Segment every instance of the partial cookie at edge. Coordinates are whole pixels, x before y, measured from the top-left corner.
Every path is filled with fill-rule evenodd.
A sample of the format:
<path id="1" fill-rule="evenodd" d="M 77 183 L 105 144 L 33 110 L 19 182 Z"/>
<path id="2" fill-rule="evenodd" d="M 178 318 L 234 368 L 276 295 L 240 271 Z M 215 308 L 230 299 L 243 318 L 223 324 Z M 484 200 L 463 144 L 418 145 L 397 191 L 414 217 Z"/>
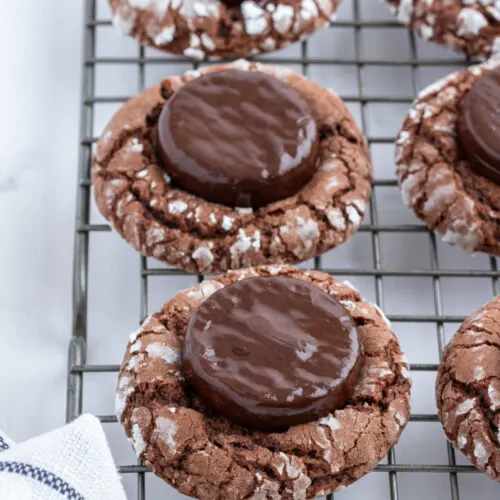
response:
<path id="1" fill-rule="evenodd" d="M 333 16 L 340 0 L 303 0 L 292 3 L 280 1 L 270 1 L 263 7 L 261 3 L 250 0 L 243 1 L 240 7 L 229 7 L 221 0 L 173 0 L 169 2 L 158 0 L 137 1 L 133 0 L 109 0 L 113 11 L 113 24 L 125 35 L 129 35 L 138 39 L 140 43 L 171 53 L 184 55 L 197 60 L 242 57 L 278 50 L 310 34 L 326 25 Z"/>
<path id="2" fill-rule="evenodd" d="M 479 0 L 452 0 L 448 2 L 430 2 L 426 0 L 386 0 L 399 21 L 413 29 L 423 39 L 447 46 L 456 51 L 462 52 L 470 56 L 485 59 L 500 52 L 500 5 L 497 1 Z"/>
<path id="3" fill-rule="evenodd" d="M 117 414 L 140 457 L 158 474 L 183 493 L 198 498 L 228 500 L 273 498 L 287 500 L 305 500 L 343 488 L 370 471 L 397 441 L 408 420 L 410 383 L 407 362 L 387 321 L 379 309 L 361 300 L 358 293 L 347 283 L 338 282 L 326 274 L 315 271 L 303 271 L 288 267 L 271 266 L 231 272 L 179 293 L 165 305 L 162 311 L 151 316 L 131 338 L 120 372 L 117 397 Z M 195 309 L 209 296 L 220 288 L 236 281 L 258 275 L 283 275 L 309 281 L 342 302 L 357 323 L 363 342 L 366 355 L 362 375 L 349 405 L 318 421 L 294 427 L 283 433 L 266 433 L 244 429 L 216 416 L 194 395 L 185 389 L 180 368 L 180 356 L 187 324 Z"/>
<path id="4" fill-rule="evenodd" d="M 441 233 L 444 242 L 458 246 L 468 252 L 482 251 L 494 255 L 500 255 L 500 185 L 475 173 L 457 145 L 457 123 L 462 98 L 482 73 L 498 65 L 500 61 L 490 61 L 450 75 L 423 90 L 413 104 L 396 139 L 396 156 L 397 174 L 404 203 L 414 210 L 415 214 L 431 228 Z"/>
<path id="5" fill-rule="evenodd" d="M 500 297 L 497 297 L 477 311 L 464 322 L 444 350 L 442 363 L 439 368 L 436 386 L 436 395 L 439 416 L 448 439 L 480 470 L 496 481 L 500 481 Z"/>
<path id="6" fill-rule="evenodd" d="M 358 229 L 366 209 L 371 190 L 372 168 L 366 141 L 344 103 L 336 96 L 291 70 L 241 60 L 231 64 L 214 66 L 188 72 L 181 77 L 170 77 L 127 102 L 114 116 L 99 139 L 93 166 L 93 180 L 96 202 L 102 214 L 110 221 L 121 236 L 140 252 L 191 272 L 214 272 L 256 265 L 299 262 L 320 254 L 348 240 Z M 170 179 L 159 165 L 155 152 L 154 126 L 164 103 L 183 84 L 209 71 L 217 71 L 228 68 L 267 72 L 295 87 L 309 103 L 322 138 L 319 155 L 320 166 L 316 174 L 295 196 L 270 204 L 256 211 L 236 209 L 208 202 L 170 185 Z"/>

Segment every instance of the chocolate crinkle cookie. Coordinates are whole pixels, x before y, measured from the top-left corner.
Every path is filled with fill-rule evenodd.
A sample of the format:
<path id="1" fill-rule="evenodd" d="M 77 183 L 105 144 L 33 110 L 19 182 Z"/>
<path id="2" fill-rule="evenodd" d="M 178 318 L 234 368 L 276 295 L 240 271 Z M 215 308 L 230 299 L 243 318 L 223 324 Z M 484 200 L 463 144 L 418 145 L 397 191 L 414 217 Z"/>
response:
<path id="1" fill-rule="evenodd" d="M 310 34 L 327 24 L 332 18 L 340 0 L 273 0 L 264 2 L 248 0 L 243 1 L 239 0 L 110 0 L 113 16 L 113 24 L 124 34 L 137 38 L 141 44 L 151 46 L 163 51 L 183 55 L 197 60 L 242 57 L 277 50 Z"/>
<path id="2" fill-rule="evenodd" d="M 500 481 L 500 297 L 496 297 L 466 320 L 444 350 L 443 357 L 438 373 L 436 396 L 440 419 L 447 437 L 477 468 L 496 481 Z"/>
<path id="3" fill-rule="evenodd" d="M 500 50 L 500 2 L 496 0 L 449 0 L 445 1 L 413 0 L 387 0 L 396 14 L 399 21 L 413 29 L 423 39 L 441 44 L 474 57 L 487 58 L 496 53 Z"/>
<path id="4" fill-rule="evenodd" d="M 229 272 L 179 293 L 154 314 L 131 336 L 119 375 L 116 404 L 117 415 L 141 460 L 158 475 L 185 495 L 205 500 L 305 500 L 343 489 L 373 469 L 396 443 L 409 418 L 410 386 L 408 364 L 388 321 L 378 307 L 362 300 L 356 290 L 347 282 L 338 282 L 327 274 L 281 266 L 267 266 Z M 290 426 L 291 419 L 298 423 Z"/>
<path id="5" fill-rule="evenodd" d="M 372 168 L 366 141 L 343 102 L 331 92 L 288 69 L 241 60 L 234 63 L 207 67 L 189 72 L 179 77 L 169 77 L 130 100 L 114 116 L 99 139 L 93 165 L 93 183 L 96 202 L 102 214 L 137 251 L 188 271 L 206 273 L 257 265 L 304 261 L 346 242 L 358 229 L 366 209 L 371 190 Z"/>
<path id="6" fill-rule="evenodd" d="M 405 204 L 414 210 L 415 214 L 429 226 L 442 234 L 443 241 L 460 247 L 468 252 L 482 251 L 494 255 L 500 255 L 500 162 L 500 143 L 496 140 L 500 114 L 490 111 L 497 108 L 500 96 L 500 62 L 490 61 L 450 75 L 423 90 L 414 103 L 404 122 L 396 142 L 397 175 Z"/>

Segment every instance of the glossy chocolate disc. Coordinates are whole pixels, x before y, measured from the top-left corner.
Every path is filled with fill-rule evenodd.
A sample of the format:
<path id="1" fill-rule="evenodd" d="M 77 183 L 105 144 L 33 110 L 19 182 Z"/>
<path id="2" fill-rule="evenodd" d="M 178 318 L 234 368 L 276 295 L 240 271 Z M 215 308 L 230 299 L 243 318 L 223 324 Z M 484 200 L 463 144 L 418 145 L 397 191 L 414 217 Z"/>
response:
<path id="1" fill-rule="evenodd" d="M 158 123 L 158 149 L 164 168 L 179 187 L 208 201 L 236 207 L 259 207 L 274 201 L 294 195 L 310 180 L 317 168 L 318 137 L 316 124 L 307 102 L 294 88 L 275 77 L 258 71 L 225 70 L 207 74 L 188 83 L 175 92 L 163 108 Z"/>
<path id="2" fill-rule="evenodd" d="M 360 373 L 362 361 L 361 345 L 355 323 L 343 306 L 317 287 L 305 281 L 283 277 L 257 277 L 241 281 L 217 291 L 200 306 L 189 323 L 183 357 L 184 374 L 199 395 L 219 413 L 235 423 L 252 428 L 276 431 L 283 430 L 290 426 L 311 421 L 345 405 L 351 396 Z"/>
<path id="3" fill-rule="evenodd" d="M 500 185 L 500 67 L 484 72 L 473 85 L 462 101 L 461 112 L 458 123 L 458 131 L 460 143 L 465 155 L 471 166 L 477 173 L 490 179 Z"/>
<path id="4" fill-rule="evenodd" d="M 244 0 L 222 0 L 222 3 L 229 7 L 240 7 Z M 260 1 L 255 2 L 258 4 L 262 2 Z"/>

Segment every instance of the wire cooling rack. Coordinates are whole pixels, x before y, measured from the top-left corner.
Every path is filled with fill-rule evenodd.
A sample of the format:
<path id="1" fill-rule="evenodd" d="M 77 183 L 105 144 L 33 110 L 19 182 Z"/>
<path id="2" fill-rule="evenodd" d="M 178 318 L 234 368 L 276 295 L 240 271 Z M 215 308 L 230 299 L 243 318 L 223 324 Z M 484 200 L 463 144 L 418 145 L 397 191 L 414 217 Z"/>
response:
<path id="1" fill-rule="evenodd" d="M 400 441 L 374 471 L 346 490 L 327 498 L 384 500 L 498 498 L 499 488 L 474 469 L 446 441 L 437 418 L 434 397 L 434 381 L 442 348 L 464 318 L 498 292 L 497 260 L 483 256 L 470 256 L 444 245 L 402 206 L 394 175 L 393 139 L 411 101 L 421 88 L 453 70 L 463 68 L 468 61 L 444 49 L 424 43 L 396 23 L 384 4 L 373 0 L 343 0 L 337 22 L 303 42 L 259 59 L 297 69 L 319 83 L 334 89 L 345 100 L 367 136 L 375 166 L 375 178 L 370 209 L 358 234 L 349 243 L 302 265 L 317 268 L 356 284 L 366 298 L 376 302 L 386 311 L 410 360 L 413 384 L 411 419 Z M 129 331 L 176 292 L 202 279 L 139 256 L 111 230 L 93 206 L 90 166 L 96 138 L 115 110 L 129 97 L 163 77 L 178 74 L 194 66 L 190 61 L 139 47 L 133 40 L 121 37 L 111 26 L 109 8 L 105 0 L 85 0 L 83 79 L 73 292 L 74 296 L 73 336 L 69 348 L 67 419 L 71 420 L 86 410 L 100 415 L 130 499 L 177 499 L 184 498 L 137 463 L 113 412 L 115 380 Z"/>

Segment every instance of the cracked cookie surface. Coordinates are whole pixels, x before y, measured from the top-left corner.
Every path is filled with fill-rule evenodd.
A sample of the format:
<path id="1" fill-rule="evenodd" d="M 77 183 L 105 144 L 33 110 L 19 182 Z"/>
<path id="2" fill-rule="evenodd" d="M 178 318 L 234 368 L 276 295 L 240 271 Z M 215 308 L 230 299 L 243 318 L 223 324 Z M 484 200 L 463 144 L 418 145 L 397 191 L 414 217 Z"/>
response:
<path id="1" fill-rule="evenodd" d="M 500 0 L 451 0 L 447 1 L 437 0 L 387 0 L 396 14 L 399 21 L 413 29 L 423 39 L 444 45 L 473 57 L 487 58 L 496 53 L 500 50 Z"/>
<path id="2" fill-rule="evenodd" d="M 232 271 L 179 293 L 168 302 L 159 313 L 154 314 L 131 336 L 119 375 L 116 404 L 117 415 L 140 458 L 158 475 L 186 495 L 206 500 L 307 500 L 344 488 L 372 470 L 396 443 L 409 418 L 410 381 L 407 362 L 385 316 L 377 307 L 362 300 L 356 290 L 348 282 L 339 282 L 328 275 L 317 271 L 304 271 L 284 266 L 268 266 Z M 281 434 L 249 430 L 214 414 L 186 384 L 181 372 L 181 353 L 188 323 L 197 307 L 215 291 L 234 282 L 256 276 L 284 276 L 308 281 L 341 302 L 356 323 L 364 348 L 364 362 L 360 379 L 346 407 L 316 421 L 292 427 Z"/>
<path id="3" fill-rule="evenodd" d="M 459 147 L 457 127 L 461 101 L 477 79 L 486 71 L 499 65 L 500 61 L 490 61 L 450 75 L 423 90 L 413 105 L 396 140 L 396 154 L 397 174 L 404 203 L 414 210 L 415 214 L 431 228 L 441 233 L 444 242 L 456 245 L 469 252 L 481 251 L 494 255 L 500 255 L 500 186 L 475 172 Z"/>
<path id="4" fill-rule="evenodd" d="M 439 416 L 448 439 L 480 470 L 496 481 L 500 481 L 500 297 L 497 297 L 477 311 L 465 321 L 444 350 L 442 362 L 439 369 L 436 386 L 436 394 Z"/>
<path id="5" fill-rule="evenodd" d="M 138 39 L 140 43 L 164 51 L 183 55 L 197 60 L 241 57 L 278 50 L 310 34 L 326 25 L 333 15 L 341 0 L 273 0 L 264 2 L 247 0 L 242 2 L 213 0 L 110 0 L 113 16 L 113 23 L 122 34 L 132 36 Z"/>
<path id="6" fill-rule="evenodd" d="M 151 87 L 126 103 L 111 120 L 99 139 L 92 174 L 96 202 L 102 214 L 109 220 L 120 235 L 145 256 L 152 256 L 169 264 L 193 272 L 213 272 L 256 265 L 299 262 L 320 254 L 348 240 L 358 229 L 365 212 L 371 189 L 372 167 L 365 139 L 343 102 L 332 93 L 291 70 L 241 60 L 231 64 L 219 65 L 188 72 L 184 76 L 166 78 L 161 84 Z M 319 168 L 313 177 L 296 195 L 267 205 L 257 210 L 232 208 L 209 202 L 172 186 L 157 156 L 155 128 L 161 109 L 172 94 L 184 84 L 205 73 L 231 68 L 266 72 L 293 86 L 309 104 L 320 135 Z"/>

